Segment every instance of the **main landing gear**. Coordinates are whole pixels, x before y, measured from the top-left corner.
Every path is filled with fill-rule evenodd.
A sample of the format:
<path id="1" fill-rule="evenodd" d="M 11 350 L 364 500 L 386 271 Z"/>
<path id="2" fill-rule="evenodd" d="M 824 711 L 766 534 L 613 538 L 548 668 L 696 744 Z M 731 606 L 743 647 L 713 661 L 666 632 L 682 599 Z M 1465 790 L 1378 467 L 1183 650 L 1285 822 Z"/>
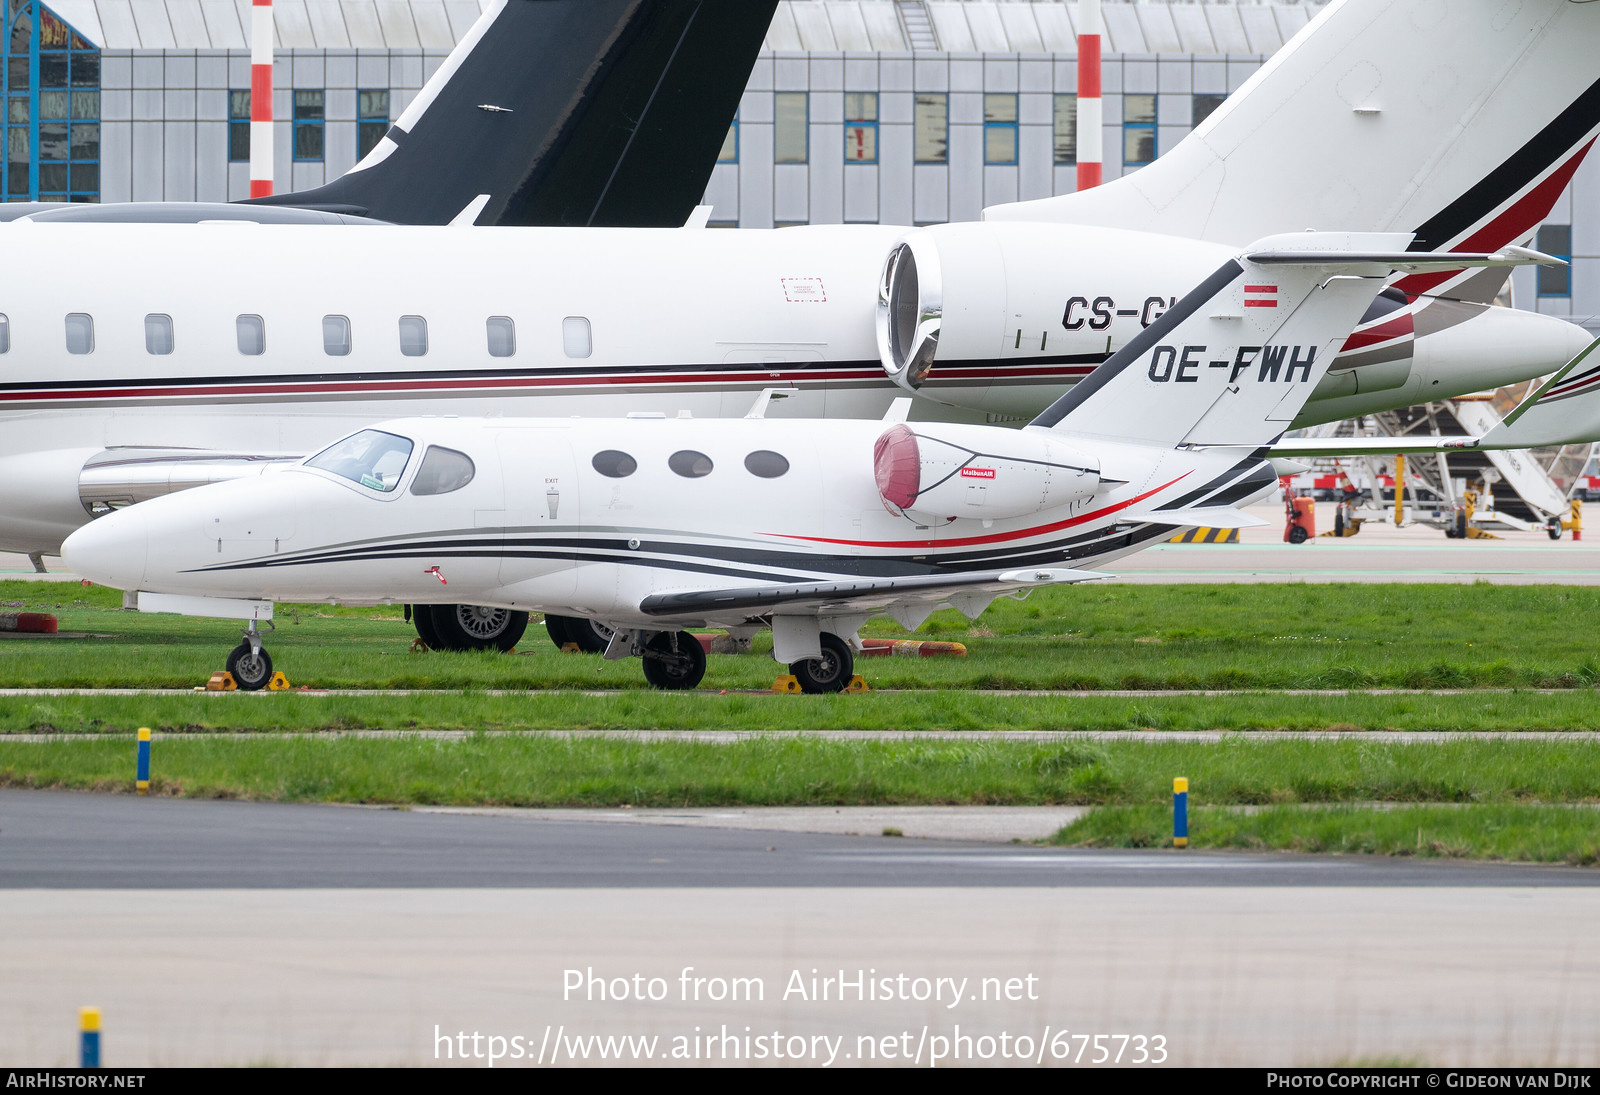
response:
<path id="1" fill-rule="evenodd" d="M 654 633 L 644 641 L 641 653 L 646 680 L 660 690 L 686 690 L 696 688 L 704 677 L 707 661 L 706 654 L 697 637 L 688 631 Z"/>
<path id="2" fill-rule="evenodd" d="M 590 619 L 546 614 L 545 624 L 548 635 L 558 649 L 565 649 L 568 644 L 575 644 L 582 653 L 596 654 L 605 652 L 615 631 L 600 622 Z"/>
<path id="3" fill-rule="evenodd" d="M 250 620 L 244 632 L 244 641 L 229 654 L 226 663 L 226 669 L 232 676 L 238 688 L 244 691 L 258 691 L 270 683 L 273 673 L 272 661 L 262 645 L 261 635 L 255 620 Z"/>
<path id="4" fill-rule="evenodd" d="M 703 679 L 708 661 L 699 637 L 687 631 L 669 632 L 624 631 L 607 647 L 606 656 L 613 660 L 634 655 L 642 659 L 645 678 L 654 687 L 664 690 L 686 690 L 696 688 Z M 822 656 L 788 663 L 804 694 L 827 694 L 845 691 L 853 677 L 853 653 L 848 641 L 835 634 L 824 632 L 818 637 Z"/>
<path id="5" fill-rule="evenodd" d="M 512 650 L 525 632 L 530 618 L 527 612 L 482 606 L 450 604 L 446 605 L 415 605 L 410 608 L 410 618 L 423 642 L 429 649 L 443 651 L 498 650 L 505 653 Z"/>
<path id="6" fill-rule="evenodd" d="M 822 694 L 842 692 L 849 684 L 853 675 L 853 653 L 847 641 L 832 633 L 824 632 L 820 634 L 821 658 L 790 662 L 789 669 L 800 685 L 802 692 L 809 694 Z"/>

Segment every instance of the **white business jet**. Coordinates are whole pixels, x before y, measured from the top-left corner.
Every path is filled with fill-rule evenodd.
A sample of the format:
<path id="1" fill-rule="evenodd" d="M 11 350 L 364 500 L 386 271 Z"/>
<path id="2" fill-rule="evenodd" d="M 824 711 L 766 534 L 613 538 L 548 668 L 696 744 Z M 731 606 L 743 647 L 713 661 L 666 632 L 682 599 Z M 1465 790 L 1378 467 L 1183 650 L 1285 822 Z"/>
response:
<path id="1" fill-rule="evenodd" d="M 679 419 L 406 419 L 364 428 L 299 464 L 247 483 L 214 484 L 128 507 L 78 530 L 63 545 L 66 563 L 93 581 L 138 592 L 141 609 L 250 619 L 227 665 L 242 688 L 261 688 L 273 672 L 256 623 L 270 619 L 273 600 L 414 603 L 451 600 L 596 618 L 613 630 L 606 657 L 642 656 L 646 678 L 660 688 L 694 688 L 705 674 L 705 653 L 687 627 L 772 628 L 775 659 L 787 663 L 806 692 L 839 691 L 851 678 L 857 630 L 872 616 L 889 615 L 911 629 L 944 604 L 975 618 L 995 597 L 1108 576 L 1094 570 L 1186 526 L 1259 524 L 1238 509 L 1276 487 L 1269 451 L 1325 376 L 1341 342 L 1392 273 L 1504 262 L 1500 257 L 1405 253 L 1406 234 L 1309 234 L 1267 238 L 1224 262 L 1158 320 L 1026 427 L 759 418 L 707 421 Z"/>

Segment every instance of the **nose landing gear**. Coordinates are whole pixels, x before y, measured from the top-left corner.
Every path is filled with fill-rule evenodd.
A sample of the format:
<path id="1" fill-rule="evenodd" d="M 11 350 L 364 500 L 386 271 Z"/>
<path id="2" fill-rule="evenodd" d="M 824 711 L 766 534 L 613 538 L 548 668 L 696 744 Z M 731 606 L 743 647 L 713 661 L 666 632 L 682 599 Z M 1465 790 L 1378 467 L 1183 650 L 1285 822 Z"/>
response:
<path id="1" fill-rule="evenodd" d="M 262 645 L 262 638 L 255 620 L 250 620 L 243 633 L 244 641 L 229 654 L 225 665 L 240 690 L 253 691 L 262 689 L 271 681 L 273 674 L 272 661 Z M 269 621 L 269 630 L 273 628 Z"/>

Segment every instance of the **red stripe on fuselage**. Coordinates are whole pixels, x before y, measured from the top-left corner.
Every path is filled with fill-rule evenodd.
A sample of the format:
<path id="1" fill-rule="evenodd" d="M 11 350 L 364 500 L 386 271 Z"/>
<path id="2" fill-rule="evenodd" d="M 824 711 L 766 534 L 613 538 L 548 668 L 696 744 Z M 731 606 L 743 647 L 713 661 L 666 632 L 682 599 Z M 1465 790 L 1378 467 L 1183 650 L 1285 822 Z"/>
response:
<path id="1" fill-rule="evenodd" d="M 1594 142 L 1592 138 L 1567 161 L 1486 225 L 1451 247 L 1457 251 L 1495 251 L 1525 236 L 1548 215 Z M 1396 281 L 1395 286 L 1412 295 L 1423 294 L 1456 277 L 1461 271 L 1439 271 L 1428 273 L 1411 275 Z"/>
<path id="2" fill-rule="evenodd" d="M 1376 326 L 1363 330 L 1359 330 L 1350 336 L 1341 348 L 1341 353 L 1361 349 L 1394 339 L 1413 336 L 1415 332 L 1414 314 L 1408 310 L 1402 314 L 1394 317 Z"/>
<path id="3" fill-rule="evenodd" d="M 923 548 L 951 548 L 998 543 L 1043 535 L 1079 525 L 1096 518 L 1118 512 L 1165 490 L 1193 473 L 1186 472 L 1167 483 L 1123 502 L 1048 525 L 1005 533 L 945 540 L 883 541 L 861 541 L 803 536 L 795 534 L 767 534 L 783 538 L 823 544 L 903 550 Z"/>

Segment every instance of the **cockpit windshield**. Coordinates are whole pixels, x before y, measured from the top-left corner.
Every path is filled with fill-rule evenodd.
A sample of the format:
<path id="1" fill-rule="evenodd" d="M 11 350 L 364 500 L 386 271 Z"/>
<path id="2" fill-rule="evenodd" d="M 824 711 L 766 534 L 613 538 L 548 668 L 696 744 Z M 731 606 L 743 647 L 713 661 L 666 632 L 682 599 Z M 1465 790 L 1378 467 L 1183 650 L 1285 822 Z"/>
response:
<path id="1" fill-rule="evenodd" d="M 342 440 L 306 461 L 307 466 L 322 469 L 377 491 L 390 492 L 396 488 L 405 470 L 414 445 L 408 438 L 376 430 L 364 430 Z"/>

